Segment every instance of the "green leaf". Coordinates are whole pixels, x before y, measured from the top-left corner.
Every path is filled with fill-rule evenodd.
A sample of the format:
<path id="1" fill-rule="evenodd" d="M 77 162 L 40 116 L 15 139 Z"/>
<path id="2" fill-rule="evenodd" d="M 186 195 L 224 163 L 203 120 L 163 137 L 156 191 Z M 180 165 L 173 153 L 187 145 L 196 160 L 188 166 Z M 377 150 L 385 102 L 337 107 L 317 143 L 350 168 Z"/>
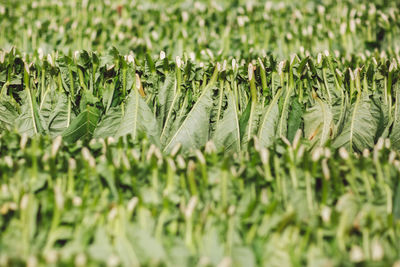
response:
<path id="1" fill-rule="evenodd" d="M 246 247 L 242 246 L 244 247 L 234 247 L 232 251 L 232 256 L 233 266 L 238 267 L 251 267 L 256 266 L 256 260 L 253 252 L 250 248 Z"/>
<path id="2" fill-rule="evenodd" d="M 241 122 L 240 126 L 245 128 L 244 129 L 244 130 L 242 142 L 243 147 L 247 146 L 248 143 L 253 136 L 256 135 L 262 110 L 261 104 L 254 101 L 250 101 L 252 102 L 249 102 L 248 106 L 250 106 L 250 110 L 246 109 L 247 112 L 249 112 L 248 119 L 246 120 L 242 120 L 241 118 Z"/>
<path id="3" fill-rule="evenodd" d="M 227 92 L 227 101 L 228 105 L 223 115 L 222 119 L 218 121 L 214 134 L 212 139 L 218 149 L 224 148 L 225 151 L 236 151 L 236 152 L 240 151 L 240 130 L 239 126 L 238 113 L 236 107 L 235 98 L 232 91 Z"/>
<path id="4" fill-rule="evenodd" d="M 400 86 L 398 85 L 397 84 L 396 93 L 396 99 L 394 111 L 394 120 L 390 136 L 389 136 L 393 147 L 397 149 L 400 149 Z"/>
<path id="5" fill-rule="evenodd" d="M 122 117 L 122 111 L 120 106 L 116 107 L 113 107 L 109 109 L 98 124 L 93 134 L 94 139 L 95 138 L 104 138 L 112 136 L 115 136 L 119 127 L 121 123 Z"/>
<path id="6" fill-rule="evenodd" d="M 222 260 L 224 256 L 224 249 L 223 245 L 220 240 L 216 227 L 212 227 L 212 228 L 207 230 L 204 234 L 202 240 L 202 247 L 200 252 L 202 256 L 203 256 L 207 257 L 214 266 L 217 266 Z"/>
<path id="7" fill-rule="evenodd" d="M 120 258 L 123 265 L 126 266 L 140 266 L 136 253 L 128 239 L 125 236 L 117 235 L 114 240 L 115 244 L 115 249 Z"/>
<path id="8" fill-rule="evenodd" d="M 318 98 L 317 97 L 315 105 L 308 109 L 307 110 L 304 116 L 304 131 L 305 137 L 317 146 L 322 146 L 329 140 L 333 126 L 333 115 L 329 106 L 327 103 Z"/>
<path id="9" fill-rule="evenodd" d="M 140 263 L 146 265 L 146 263 L 155 262 L 161 262 L 166 259 L 166 254 L 163 246 L 153 237 L 147 232 L 141 229 L 136 225 L 131 225 L 127 231 L 127 238 L 131 243 L 140 261 Z"/>
<path id="10" fill-rule="evenodd" d="M 337 148 L 342 147 L 342 146 L 350 150 L 362 151 L 364 149 L 373 147 L 376 130 L 377 126 L 375 121 L 372 116 L 371 111 L 371 104 L 367 94 L 365 93 L 358 93 L 356 101 L 352 106 L 344 124 L 343 130 L 339 134 L 334 140 L 332 145 Z"/>
<path id="11" fill-rule="evenodd" d="M 62 134 L 64 130 L 66 130 L 69 126 L 71 122 L 75 117 L 75 115 L 71 110 L 71 104 L 68 98 L 65 94 L 61 94 L 58 96 L 58 100 L 56 105 L 49 118 L 48 123 L 48 129 L 51 136 L 57 136 Z"/>
<path id="12" fill-rule="evenodd" d="M 99 227 L 96 232 L 95 236 L 94 243 L 89 246 L 88 251 L 90 256 L 94 259 L 99 261 L 106 262 L 113 253 L 113 251 L 110 240 L 107 235 L 106 231 L 103 227 Z"/>
<path id="13" fill-rule="evenodd" d="M 175 77 L 175 73 L 168 73 L 165 79 L 164 83 L 160 89 L 159 92 L 158 96 L 160 105 L 160 119 L 162 126 L 164 122 L 173 102 L 174 94 Z"/>
<path id="14" fill-rule="evenodd" d="M 5 97 L 3 95 L 0 101 L 0 131 L 4 129 L 9 130 L 13 129 L 15 124 L 15 121 L 18 116 L 18 112 L 14 105 L 11 104 L 11 101 L 8 100 L 9 97 Z"/>
<path id="15" fill-rule="evenodd" d="M 50 118 L 53 112 L 53 110 L 56 104 L 57 99 L 60 97 L 60 93 L 56 94 L 51 88 L 51 86 L 48 86 L 47 89 L 44 94 L 39 106 L 39 112 L 42 119 L 44 125 L 48 125 L 49 118 Z"/>
<path id="16" fill-rule="evenodd" d="M 290 103 L 291 98 L 293 89 L 289 84 L 289 81 L 287 81 L 287 86 L 285 92 L 284 98 L 281 101 L 282 106 L 281 111 L 277 132 L 278 137 L 287 137 L 288 129 L 288 119 Z"/>
<path id="17" fill-rule="evenodd" d="M 91 138 L 96 127 L 98 122 L 99 116 L 99 109 L 91 106 L 87 106 L 85 110 L 80 113 L 71 123 L 69 127 L 64 131 L 62 135 L 64 140 L 67 142 L 75 142 L 80 139 L 87 139 Z"/>
<path id="18" fill-rule="evenodd" d="M 303 113 L 303 105 L 297 100 L 299 99 L 293 99 L 291 105 L 291 109 L 288 118 L 288 130 L 287 137 L 290 142 L 292 142 L 295 135 L 297 131 L 301 126 L 302 119 Z"/>
<path id="19" fill-rule="evenodd" d="M 164 148 L 164 151 L 169 152 L 176 144 L 181 143 L 184 150 L 194 149 L 202 146 L 208 141 L 209 123 L 210 112 L 212 107 L 211 90 L 208 86 L 204 91 L 195 104 L 181 125 Z"/>
<path id="20" fill-rule="evenodd" d="M 278 90 L 276 94 L 268 106 L 264 109 L 263 114 L 264 114 L 261 121 L 257 135 L 259 139 L 261 145 L 265 147 L 268 147 L 272 145 L 276 135 L 276 128 L 278 123 L 279 117 L 279 110 L 278 101 L 281 94 L 281 90 Z"/>
<path id="21" fill-rule="evenodd" d="M 121 120 L 121 123 L 116 133 L 116 137 L 124 136 L 130 133 L 134 139 L 137 138 L 139 133 L 145 133 L 149 140 L 155 144 L 159 145 L 159 129 L 155 118 L 150 108 L 139 94 L 137 90 L 132 90 L 128 97 L 125 109 L 124 114 Z"/>
<path id="22" fill-rule="evenodd" d="M 17 129 L 20 134 L 27 134 L 28 136 L 32 136 L 38 133 L 44 132 L 41 119 L 40 119 L 38 110 L 36 102 L 33 97 L 29 88 L 26 88 L 21 94 L 22 104 L 21 108 L 21 112 L 16 121 L 16 125 Z"/>
<path id="23" fill-rule="evenodd" d="M 397 182 L 397 189 L 395 190 L 394 197 L 394 201 L 393 206 L 394 204 L 393 211 L 394 217 L 395 219 L 400 221 L 400 183 L 398 179 Z"/>

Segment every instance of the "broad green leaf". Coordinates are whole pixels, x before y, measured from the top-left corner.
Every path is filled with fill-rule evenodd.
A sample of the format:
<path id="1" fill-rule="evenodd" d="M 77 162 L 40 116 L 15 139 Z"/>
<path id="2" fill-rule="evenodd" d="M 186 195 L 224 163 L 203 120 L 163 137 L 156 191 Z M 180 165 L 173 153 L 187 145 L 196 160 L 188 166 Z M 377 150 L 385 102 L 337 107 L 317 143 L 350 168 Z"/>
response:
<path id="1" fill-rule="evenodd" d="M 181 125 L 164 148 L 164 151 L 169 152 L 176 144 L 181 143 L 184 150 L 194 149 L 200 147 L 206 143 L 208 139 L 209 127 L 209 122 L 210 112 L 212 107 L 211 90 L 208 86 L 204 91 L 195 104 Z"/>
<path id="2" fill-rule="evenodd" d="M 73 120 L 68 128 L 62 133 L 63 139 L 67 142 L 75 142 L 80 139 L 91 138 L 96 127 L 98 122 L 99 116 L 99 109 L 91 106 L 87 106 L 85 110 L 84 110 Z"/>
<path id="3" fill-rule="evenodd" d="M 136 253 L 128 239 L 125 236 L 117 235 L 114 240 L 115 244 L 115 249 L 120 258 L 123 265 L 126 266 L 132 266 L 132 267 L 136 266 L 140 266 Z"/>
<path id="4" fill-rule="evenodd" d="M 106 113 L 98 124 L 93 134 L 94 139 L 95 138 L 104 138 L 112 136 L 115 136 L 119 127 L 121 123 L 122 117 L 122 112 L 121 107 L 112 107 Z"/>
<path id="5" fill-rule="evenodd" d="M 288 120 L 289 110 L 291 102 L 293 92 L 293 88 L 289 85 L 289 81 L 287 81 L 287 84 L 284 96 L 281 100 L 282 101 L 281 103 L 282 107 L 280 113 L 280 117 L 277 130 L 277 136 L 280 137 L 287 137 L 288 127 Z"/>
<path id="6" fill-rule="evenodd" d="M 390 137 L 389 135 L 393 147 L 397 149 L 400 149 L 400 87 L 398 84 L 396 92 L 396 99 L 395 103 L 393 123 L 391 132 Z"/>
<path id="7" fill-rule="evenodd" d="M 12 130 L 14 127 L 16 118 L 18 117 L 18 112 L 16 108 L 7 97 L 2 96 L 0 100 L 0 131 L 5 129 L 8 130 Z"/>
<path id="8" fill-rule="evenodd" d="M 49 119 L 51 116 L 55 107 L 57 99 L 60 97 L 60 93 L 55 93 L 51 86 L 49 85 L 43 95 L 43 97 L 39 104 L 39 113 L 42 119 L 44 125 L 48 126 Z"/>
<path id="9" fill-rule="evenodd" d="M 255 134 L 256 136 L 262 110 L 261 103 L 253 102 L 249 102 L 250 109 L 249 112 L 248 118 L 247 120 L 241 119 L 241 122 L 240 127 L 244 127 L 244 130 L 242 138 L 242 143 L 243 147 L 247 146 L 247 144 L 251 139 Z M 248 112 L 247 107 L 245 113 L 247 110 Z"/>
<path id="10" fill-rule="evenodd" d="M 394 199 L 393 207 L 393 211 L 394 217 L 396 220 L 400 221 L 400 183 L 398 179 L 397 184 L 397 188 L 393 191 L 395 191 L 393 199 Z"/>
<path id="11" fill-rule="evenodd" d="M 40 118 L 36 101 L 33 97 L 29 88 L 25 88 L 25 89 L 21 94 L 22 103 L 21 108 L 21 112 L 16 121 L 16 125 L 17 129 L 20 134 L 27 134 L 28 136 L 32 136 L 38 133 L 42 133 L 44 130 L 42 124 L 43 123 Z"/>
<path id="12" fill-rule="evenodd" d="M 295 135 L 297 131 L 301 126 L 301 125 L 303 118 L 303 104 L 299 103 L 298 99 L 292 99 L 291 108 L 288 118 L 288 130 L 287 137 L 290 142 L 292 142 Z"/>
<path id="13" fill-rule="evenodd" d="M 333 126 L 333 116 L 330 108 L 328 104 L 322 101 L 321 99 L 317 98 L 314 105 L 305 112 L 304 119 L 304 131 L 305 137 L 317 146 L 321 146 L 325 145 L 330 138 Z"/>
<path id="14" fill-rule="evenodd" d="M 334 140 L 332 145 L 337 148 L 344 147 L 350 150 L 361 151 L 366 148 L 371 148 L 374 144 L 375 135 L 377 126 L 375 121 L 372 116 L 371 111 L 371 104 L 367 94 L 365 93 L 359 93 L 346 118 L 343 129 L 339 134 Z"/>
<path id="15" fill-rule="evenodd" d="M 212 139 L 218 149 L 224 148 L 226 152 L 227 151 L 236 151 L 236 152 L 240 151 L 240 133 L 238 115 L 237 111 L 236 106 L 235 98 L 232 91 L 227 92 L 227 101 L 228 105 L 225 111 L 224 110 L 223 119 L 219 120 L 216 126 L 216 129 L 213 135 Z"/>
<path id="16" fill-rule="evenodd" d="M 57 103 L 49 118 L 48 123 L 48 130 L 51 136 L 57 136 L 62 134 L 64 130 L 66 130 L 69 126 L 71 122 L 75 117 L 75 115 L 71 110 L 71 104 L 68 98 L 65 94 L 59 94 Z"/>
<path id="17" fill-rule="evenodd" d="M 256 259 L 253 252 L 251 248 L 242 246 L 243 247 L 234 247 L 232 251 L 232 256 L 233 266 L 238 267 L 250 267 L 257 266 L 256 263 Z"/>
<path id="18" fill-rule="evenodd" d="M 166 259 L 166 254 L 163 245 L 153 237 L 147 232 L 141 229 L 140 229 L 138 225 L 131 225 L 127 231 L 127 237 L 135 251 L 139 259 L 141 264 L 145 265 L 151 262 L 160 263 Z"/>
<path id="19" fill-rule="evenodd" d="M 281 90 L 278 90 L 276 94 L 272 100 L 267 107 L 263 110 L 263 116 L 261 120 L 257 135 L 259 139 L 261 146 L 268 147 L 272 145 L 276 135 L 276 128 L 278 123 L 279 117 L 279 112 L 278 101 L 281 94 Z"/>
<path id="20" fill-rule="evenodd" d="M 112 248 L 110 240 L 104 227 L 99 227 L 96 232 L 94 240 L 94 243 L 89 246 L 88 248 L 88 252 L 91 257 L 96 260 L 104 262 L 108 262 L 107 261 L 113 253 L 113 248 Z"/>
<path id="21" fill-rule="evenodd" d="M 168 73 L 165 79 L 164 83 L 161 87 L 159 91 L 158 97 L 160 105 L 160 118 L 161 124 L 162 126 L 164 122 L 173 102 L 173 100 L 175 92 L 174 87 L 176 82 L 175 77 L 175 73 Z"/>
<path id="22" fill-rule="evenodd" d="M 220 239 L 218 235 L 218 231 L 215 226 L 210 228 L 212 229 L 208 229 L 203 235 L 200 253 L 203 256 L 207 257 L 214 266 L 216 266 L 222 261 L 224 254 L 224 249 L 223 244 Z"/>
<path id="23" fill-rule="evenodd" d="M 178 92 L 174 94 L 172 101 L 169 108 L 164 115 L 166 115 L 165 121 L 163 121 L 162 125 L 163 125 L 160 137 L 161 144 L 164 145 L 167 143 L 172 131 L 176 130 L 176 123 L 179 126 L 178 122 L 173 118 L 179 115 L 177 114 L 182 114 L 185 110 L 181 107 L 178 108 L 180 100 L 182 97 L 182 92 Z"/>
<path id="24" fill-rule="evenodd" d="M 124 114 L 121 120 L 121 123 L 116 133 L 116 137 L 124 136 L 130 133 L 134 139 L 137 138 L 139 133 L 144 133 L 154 144 L 159 144 L 159 129 L 155 118 L 150 108 L 139 94 L 137 90 L 132 90 L 127 100 L 125 109 Z"/>

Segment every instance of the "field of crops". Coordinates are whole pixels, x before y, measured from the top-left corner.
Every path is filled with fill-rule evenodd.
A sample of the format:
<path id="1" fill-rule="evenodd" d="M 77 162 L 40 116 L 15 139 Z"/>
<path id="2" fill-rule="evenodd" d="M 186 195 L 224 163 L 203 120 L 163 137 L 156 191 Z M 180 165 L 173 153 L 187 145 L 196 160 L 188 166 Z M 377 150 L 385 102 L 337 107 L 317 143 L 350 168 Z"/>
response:
<path id="1" fill-rule="evenodd" d="M 400 2 L 388 0 L 358 1 L 349 0 L 245 1 L 138 1 L 62 0 L 10 1 L 0 3 L 0 266 L 216 266 L 220 267 L 259 266 L 383 266 L 400 267 Z"/>

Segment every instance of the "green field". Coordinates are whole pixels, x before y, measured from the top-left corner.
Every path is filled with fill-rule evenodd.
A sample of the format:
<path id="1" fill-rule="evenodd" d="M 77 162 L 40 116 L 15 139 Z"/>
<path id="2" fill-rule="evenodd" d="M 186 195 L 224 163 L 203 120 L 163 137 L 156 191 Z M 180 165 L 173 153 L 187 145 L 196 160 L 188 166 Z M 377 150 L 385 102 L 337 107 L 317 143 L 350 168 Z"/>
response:
<path id="1" fill-rule="evenodd" d="M 400 3 L 388 0 L 358 1 L 187 1 L 62 1 L 58 0 L 20 1 L 7 0 L 0 4 L 0 266 L 313 266 L 400 266 Z"/>

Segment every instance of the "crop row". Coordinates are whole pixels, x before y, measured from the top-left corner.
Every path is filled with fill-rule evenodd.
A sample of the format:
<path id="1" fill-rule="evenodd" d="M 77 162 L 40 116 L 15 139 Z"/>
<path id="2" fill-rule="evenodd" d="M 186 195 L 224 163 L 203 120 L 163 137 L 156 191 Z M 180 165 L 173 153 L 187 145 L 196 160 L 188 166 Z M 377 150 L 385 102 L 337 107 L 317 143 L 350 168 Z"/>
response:
<path id="1" fill-rule="evenodd" d="M 365 2 L 345 0 L 339 1 L 329 0 L 319 4 L 315 1 L 248 1 L 244 4 L 239 1 L 165 1 L 154 3 L 139 1 L 88 1 L 84 0 L 64 1 L 41 1 L 24 1 L 4 2 L 0 4 L 0 47 L 5 48 L 15 46 L 27 53 L 40 48 L 47 53 L 56 50 L 66 52 L 84 49 L 96 51 L 104 51 L 113 44 L 125 54 L 132 50 L 139 56 L 164 50 L 169 55 L 174 57 L 190 51 L 203 60 L 210 57 L 218 60 L 226 56 L 247 58 L 261 55 L 263 50 L 272 52 L 281 58 L 306 50 L 313 55 L 326 49 L 332 51 L 336 50 L 344 55 L 377 50 L 392 53 L 399 51 L 400 22 L 399 7 L 397 1 L 379 0 Z"/>
<path id="2" fill-rule="evenodd" d="M 374 56 L 364 59 L 356 57 L 349 61 L 326 54 L 319 54 L 317 58 L 293 56 L 288 60 L 278 62 L 272 57 L 259 58 L 250 63 L 240 62 L 198 64 L 186 58 L 170 61 L 163 53 L 157 58 L 148 57 L 142 61 L 134 59 L 132 55 L 122 57 L 115 48 L 101 55 L 84 51 L 75 53 L 73 57 L 50 55 L 44 57 L 40 54 L 33 58 L 20 56 L 15 50 L 1 54 L 0 71 L 0 129 L 13 131 L 30 136 L 37 134 L 62 135 L 66 142 L 96 138 L 117 137 L 130 135 L 136 140 L 142 134 L 167 153 L 179 143 L 187 151 L 203 147 L 208 140 L 213 140 L 218 149 L 223 148 L 227 151 L 237 152 L 244 148 L 253 136 L 257 136 L 264 147 L 271 146 L 276 139 L 283 138 L 291 142 L 297 130 L 301 129 L 303 138 L 307 140 L 309 149 L 331 144 L 333 148 L 344 147 L 351 151 L 361 152 L 365 149 L 371 149 L 379 137 L 390 138 L 394 148 L 400 148 L 400 88 L 398 59 Z"/>
<path id="3" fill-rule="evenodd" d="M 313 265 L 338 266 L 357 263 L 380 264 L 388 266 L 400 257 L 400 211 L 399 154 L 391 149 L 390 139 L 380 139 L 371 152 L 367 150 L 361 155 L 351 153 L 343 148 L 336 150 L 321 147 L 309 153 L 298 135 L 292 143 L 278 142 L 269 150 L 262 147 L 256 136 L 249 144 L 246 150 L 232 156 L 218 150 L 211 141 L 202 149 L 187 158 L 178 147 L 170 154 L 166 155 L 145 139 L 94 139 L 85 144 L 81 141 L 71 144 L 58 137 L 54 139 L 42 136 L 30 137 L 5 132 L 0 138 L 0 171 L 1 175 L 0 218 L 0 264 L 11 265 L 28 262 L 29 266 L 60 263 L 82 266 L 95 266 L 99 264 L 134 266 L 139 264 L 149 266 L 229 266 L 280 266 Z"/>

